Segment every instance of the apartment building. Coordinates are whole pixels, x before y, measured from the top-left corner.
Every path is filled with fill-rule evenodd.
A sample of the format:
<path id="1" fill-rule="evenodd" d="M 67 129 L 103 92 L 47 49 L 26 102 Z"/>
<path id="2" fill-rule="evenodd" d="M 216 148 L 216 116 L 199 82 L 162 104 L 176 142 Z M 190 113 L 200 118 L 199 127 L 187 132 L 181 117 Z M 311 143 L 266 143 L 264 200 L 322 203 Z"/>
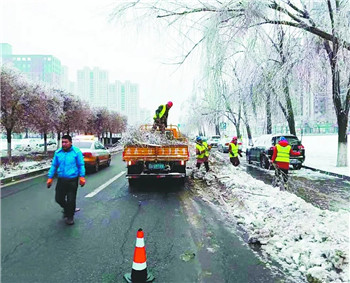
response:
<path id="1" fill-rule="evenodd" d="M 59 59 L 52 55 L 43 55 L 21 54 L 13 54 L 11 45 L 7 43 L 0 43 L 1 51 L 1 63 L 9 65 L 17 69 L 27 76 L 31 80 L 35 82 L 42 82 L 51 86 L 56 87 L 61 87 L 61 63 Z"/>

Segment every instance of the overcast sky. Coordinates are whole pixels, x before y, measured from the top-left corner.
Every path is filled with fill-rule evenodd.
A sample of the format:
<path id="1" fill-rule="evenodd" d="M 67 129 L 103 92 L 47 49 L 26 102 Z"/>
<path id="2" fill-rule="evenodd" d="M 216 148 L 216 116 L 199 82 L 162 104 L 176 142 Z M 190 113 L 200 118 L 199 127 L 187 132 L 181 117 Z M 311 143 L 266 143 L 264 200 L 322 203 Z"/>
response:
<path id="1" fill-rule="evenodd" d="M 149 27 L 143 28 L 129 24 L 125 26 L 107 21 L 109 14 L 115 1 L 104 0 L 1 0 L 1 21 L 2 31 L 0 35 L 0 42 L 12 44 L 14 54 L 46 54 L 56 56 L 62 64 L 68 66 L 70 80 L 76 81 L 76 71 L 85 66 L 92 67 L 96 66 L 109 71 L 111 81 L 118 80 L 122 81 L 129 80 L 140 85 L 140 105 L 153 111 L 160 105 L 170 100 L 174 101 L 170 122 L 176 123 L 181 111 L 181 104 L 191 93 L 194 78 L 198 72 L 197 66 L 190 61 L 180 68 L 163 63 L 171 61 L 175 55 L 179 55 L 177 47 L 173 44 L 176 40 L 167 41 L 166 35 L 159 35 L 158 31 Z"/>

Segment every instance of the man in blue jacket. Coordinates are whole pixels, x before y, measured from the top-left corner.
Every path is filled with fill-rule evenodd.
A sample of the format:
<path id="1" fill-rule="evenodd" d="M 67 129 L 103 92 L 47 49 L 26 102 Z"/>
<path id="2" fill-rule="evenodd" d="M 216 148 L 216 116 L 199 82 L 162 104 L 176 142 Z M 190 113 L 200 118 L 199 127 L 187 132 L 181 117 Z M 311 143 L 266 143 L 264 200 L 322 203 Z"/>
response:
<path id="1" fill-rule="evenodd" d="M 58 177 L 56 188 L 55 200 L 64 210 L 65 221 L 67 225 L 74 225 L 74 214 L 76 206 L 76 197 L 78 185 L 78 179 L 81 186 L 85 186 L 85 168 L 83 154 L 79 148 L 72 146 L 72 138 L 68 135 L 64 135 L 62 138 L 62 147 L 55 151 L 51 167 L 48 173 L 47 187 L 50 188 L 52 184 L 54 175 L 57 173 Z"/>

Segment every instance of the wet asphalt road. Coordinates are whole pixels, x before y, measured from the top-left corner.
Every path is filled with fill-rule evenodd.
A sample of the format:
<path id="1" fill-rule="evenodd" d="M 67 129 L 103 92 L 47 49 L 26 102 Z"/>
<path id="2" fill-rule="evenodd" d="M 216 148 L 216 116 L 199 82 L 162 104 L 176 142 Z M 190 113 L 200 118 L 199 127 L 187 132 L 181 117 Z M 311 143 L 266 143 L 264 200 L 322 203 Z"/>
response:
<path id="1" fill-rule="evenodd" d="M 272 270 L 265 265 L 241 238 L 233 228 L 227 227 L 224 220 L 208 205 L 191 193 L 191 182 L 187 182 L 184 186 L 165 181 L 157 183 L 144 181 L 141 186 L 130 189 L 124 174 L 90 199 L 85 196 L 127 168 L 121 160 L 120 153 L 113 157 L 111 166 L 96 173 L 92 173 L 87 176 L 87 186 L 78 189 L 77 205 L 82 210 L 76 213 L 74 226 L 66 226 L 62 218 L 61 209 L 54 201 L 54 185 L 48 190 L 45 185 L 46 177 L 39 177 L 2 189 L 1 212 L 2 217 L 1 242 L 1 258 L 2 264 L 1 283 L 32 282 L 124 282 L 123 275 L 131 271 L 137 229 L 142 228 L 145 234 L 145 242 L 147 253 L 147 266 L 156 278 L 155 282 L 290 282 L 272 265 Z"/>

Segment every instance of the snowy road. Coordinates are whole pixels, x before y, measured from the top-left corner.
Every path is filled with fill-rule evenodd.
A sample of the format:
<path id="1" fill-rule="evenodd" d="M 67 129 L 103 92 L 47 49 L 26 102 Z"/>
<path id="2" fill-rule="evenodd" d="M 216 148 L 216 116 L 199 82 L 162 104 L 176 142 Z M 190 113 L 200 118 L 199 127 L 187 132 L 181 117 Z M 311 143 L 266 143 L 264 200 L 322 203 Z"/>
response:
<path id="1" fill-rule="evenodd" d="M 349 202 L 350 204 L 350 181 L 336 177 L 313 171 L 309 169 L 303 168 L 299 170 L 289 170 L 289 188 L 291 192 L 317 207 L 324 209 L 335 211 L 342 210 L 350 211 Z M 275 171 L 263 169 L 257 166 L 247 164 L 242 157 L 242 166 L 249 174 L 257 179 L 262 181 L 267 184 L 271 184 Z"/>

